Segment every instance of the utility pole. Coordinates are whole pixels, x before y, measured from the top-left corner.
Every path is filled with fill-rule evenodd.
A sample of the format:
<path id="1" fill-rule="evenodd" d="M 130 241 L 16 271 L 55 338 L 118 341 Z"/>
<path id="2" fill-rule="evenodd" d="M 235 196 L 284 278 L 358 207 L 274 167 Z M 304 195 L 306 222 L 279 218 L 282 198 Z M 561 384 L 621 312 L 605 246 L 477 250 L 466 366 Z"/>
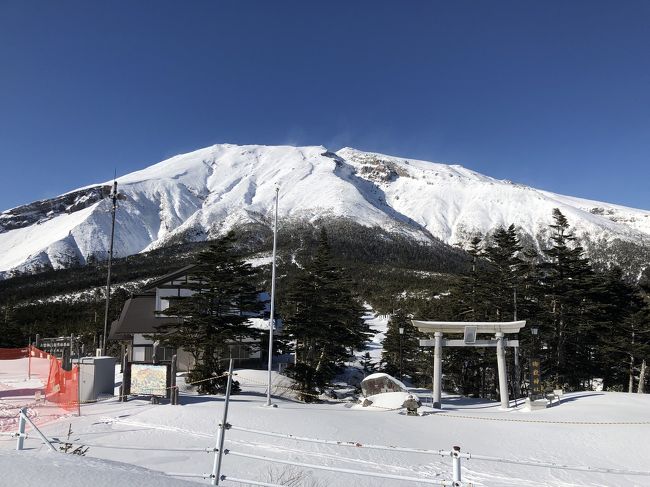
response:
<path id="1" fill-rule="evenodd" d="M 272 367 L 273 345 L 273 336 L 275 320 L 274 311 L 275 313 L 275 292 L 276 270 L 277 239 L 278 213 L 279 187 L 275 186 L 275 212 L 273 234 L 273 245 L 272 268 L 271 299 L 271 306 L 269 322 L 269 333 L 268 356 L 268 373 L 267 396 L 266 406 L 271 406 Z"/>
<path id="2" fill-rule="evenodd" d="M 514 377 L 513 390 L 515 398 L 515 408 L 517 405 L 517 399 L 520 394 L 520 377 L 519 354 L 519 347 L 514 347 Z M 513 298 L 514 304 L 513 321 L 517 321 L 517 291 L 516 286 L 513 289 Z"/>
<path id="3" fill-rule="evenodd" d="M 398 329 L 399 333 L 399 370 L 400 380 L 402 380 L 403 376 L 403 367 L 402 346 L 402 338 L 404 333 L 404 329 L 403 327 L 399 327 Z"/>
<path id="4" fill-rule="evenodd" d="M 117 181 L 114 180 L 112 193 L 111 193 L 110 197 L 112 201 L 111 216 L 111 232 L 109 248 L 107 280 L 106 289 L 106 298 L 104 322 L 104 327 L 102 345 L 102 355 L 106 356 L 106 348 L 108 325 L 110 300 L 111 288 L 111 273 L 113 253 L 115 222 L 118 195 L 117 190 Z"/>

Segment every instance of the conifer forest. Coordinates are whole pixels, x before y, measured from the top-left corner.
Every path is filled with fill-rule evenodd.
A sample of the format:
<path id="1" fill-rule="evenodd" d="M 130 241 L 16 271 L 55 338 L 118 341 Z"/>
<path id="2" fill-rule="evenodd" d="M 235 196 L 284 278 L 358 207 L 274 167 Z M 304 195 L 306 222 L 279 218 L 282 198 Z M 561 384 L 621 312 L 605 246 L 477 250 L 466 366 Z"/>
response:
<path id="1" fill-rule="evenodd" d="M 650 355 L 650 284 L 645 276 L 591 261 L 563 213 L 554 209 L 546 246 L 519 234 L 514 226 L 496 228 L 487 235 L 475 235 L 464 248 L 420 244 L 377 228 L 368 228 L 346 220 L 280 228 L 279 243 L 277 307 L 284 326 L 275 346 L 279 353 L 294 352 L 298 359 L 286 372 L 295 380 L 306 401 L 329 386 L 352 360 L 354 351 L 361 352 L 373 332 L 363 320 L 364 305 L 390 317 L 381 363 L 361 360 L 365 372 L 383 371 L 418 386 L 431 386 L 432 350 L 418 346 L 422 335 L 411 325 L 411 319 L 442 321 L 527 321 L 519 336 L 519 367 L 515 367 L 512 349 L 507 352 L 510 386 L 526 388 L 530 356 L 540 357 L 545 388 L 562 387 L 568 390 L 588 390 L 600 385 L 606 390 L 644 392 L 647 384 L 646 366 Z M 258 332 L 243 327 L 241 315 L 226 310 L 251 310 L 257 306 L 253 297 L 257 291 L 270 290 L 270 265 L 252 268 L 245 259 L 269 252 L 272 235 L 267 227 L 239 227 L 234 234 L 216 241 L 176 245 L 115 261 L 110 320 L 116 320 L 127 297 L 152 279 L 189 264 L 195 264 L 194 280 L 204 283 L 192 299 L 169 303 L 172 310 L 191 319 L 166 339 L 170 345 L 185 346 L 198 356 L 220 357 L 219 342 L 232 337 L 254 337 Z M 3 324 L 0 347 L 24 346 L 38 333 L 42 336 L 80 335 L 90 351 L 97 345 L 102 326 L 106 264 L 98 260 L 87 265 L 29 275 L 18 275 L 0 282 L 0 318 Z M 445 349 L 444 389 L 475 397 L 496 397 L 496 360 L 489 349 Z M 222 369 L 217 361 L 201 363 L 210 370 L 196 370 L 197 378 Z M 210 308 L 215 301 L 222 304 L 219 310 Z"/>

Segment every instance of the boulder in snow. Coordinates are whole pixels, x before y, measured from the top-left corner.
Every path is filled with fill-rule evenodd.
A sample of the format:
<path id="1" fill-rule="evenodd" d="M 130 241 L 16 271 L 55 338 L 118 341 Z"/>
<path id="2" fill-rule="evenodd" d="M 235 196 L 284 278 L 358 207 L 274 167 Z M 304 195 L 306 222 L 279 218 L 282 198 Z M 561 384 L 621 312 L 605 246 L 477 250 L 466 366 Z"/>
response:
<path id="1" fill-rule="evenodd" d="M 390 392 L 407 392 L 407 389 L 402 382 L 387 374 L 383 373 L 376 373 L 368 376 L 361 382 L 361 386 L 362 392 L 365 397 L 372 396 L 378 394 Z"/>

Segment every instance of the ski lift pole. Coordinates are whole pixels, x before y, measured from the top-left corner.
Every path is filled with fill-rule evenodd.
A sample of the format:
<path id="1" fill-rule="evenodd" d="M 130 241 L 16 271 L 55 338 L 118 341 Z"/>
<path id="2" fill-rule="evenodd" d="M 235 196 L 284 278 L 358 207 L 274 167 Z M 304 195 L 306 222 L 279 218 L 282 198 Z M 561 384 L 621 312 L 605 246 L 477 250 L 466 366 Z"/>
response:
<path id="1" fill-rule="evenodd" d="M 233 373 L 233 360 L 231 357 L 229 364 L 229 368 L 224 405 L 222 420 L 219 425 L 213 468 L 211 476 L 211 485 L 219 485 L 221 473 L 221 466 L 224 452 L 225 432 L 229 427 L 227 420 L 232 381 Z"/>

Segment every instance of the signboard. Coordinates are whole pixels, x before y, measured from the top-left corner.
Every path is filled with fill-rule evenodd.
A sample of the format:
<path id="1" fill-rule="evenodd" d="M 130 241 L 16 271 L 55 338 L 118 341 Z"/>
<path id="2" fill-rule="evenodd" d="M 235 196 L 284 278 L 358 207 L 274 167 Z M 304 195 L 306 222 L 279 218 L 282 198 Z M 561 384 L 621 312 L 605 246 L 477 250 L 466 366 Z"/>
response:
<path id="1" fill-rule="evenodd" d="M 464 329 L 464 342 L 467 344 L 472 344 L 476 342 L 477 328 L 477 326 L 465 326 Z"/>
<path id="2" fill-rule="evenodd" d="M 134 395 L 142 395 L 167 396 L 168 372 L 168 365 L 163 365 L 131 363 L 130 393 Z"/>
<path id="3" fill-rule="evenodd" d="M 541 359 L 536 357 L 531 359 L 531 367 L 530 394 L 533 399 L 538 396 L 542 394 L 541 371 Z"/>

